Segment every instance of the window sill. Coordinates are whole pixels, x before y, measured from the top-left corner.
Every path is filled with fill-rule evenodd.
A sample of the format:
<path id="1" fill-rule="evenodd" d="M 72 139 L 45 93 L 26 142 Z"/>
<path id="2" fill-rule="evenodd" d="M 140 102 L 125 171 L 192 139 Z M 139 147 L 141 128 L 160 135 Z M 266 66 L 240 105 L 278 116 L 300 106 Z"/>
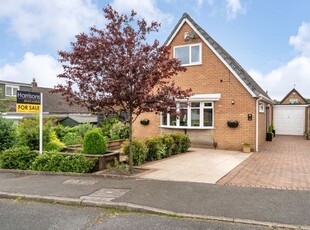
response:
<path id="1" fill-rule="evenodd" d="M 198 63 L 184 64 L 180 65 L 182 66 L 187 67 L 193 66 L 202 65 L 202 63 L 200 62 Z"/>
<path id="2" fill-rule="evenodd" d="M 213 127 L 192 127 L 182 126 L 184 127 L 180 126 L 160 126 L 160 128 L 173 129 L 190 129 L 197 130 L 201 130 L 216 129 Z"/>

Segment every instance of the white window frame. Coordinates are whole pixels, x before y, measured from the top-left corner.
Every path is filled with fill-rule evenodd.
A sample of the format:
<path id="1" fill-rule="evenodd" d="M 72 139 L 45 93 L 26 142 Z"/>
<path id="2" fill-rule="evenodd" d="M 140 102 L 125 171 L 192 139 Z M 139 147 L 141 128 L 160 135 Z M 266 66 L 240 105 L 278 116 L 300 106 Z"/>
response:
<path id="1" fill-rule="evenodd" d="M 15 89 L 19 90 L 19 86 L 9 85 L 5 85 L 5 92 L 5 96 L 11 97 L 12 96 L 17 96 L 13 94 L 13 89 Z M 6 89 L 8 87 L 10 87 L 12 91 L 11 90 L 12 94 L 11 95 L 7 94 L 7 90 Z"/>
<path id="2" fill-rule="evenodd" d="M 289 101 L 290 104 L 298 104 L 299 102 L 298 98 L 290 98 Z"/>
<path id="3" fill-rule="evenodd" d="M 187 66 L 198 65 L 202 64 L 202 43 L 196 43 L 187 45 L 174 46 L 173 49 L 173 57 L 176 58 L 175 56 L 176 52 L 176 49 L 179 48 L 185 47 L 189 47 L 189 63 L 187 64 L 182 64 L 182 66 Z M 191 47 L 194 46 L 199 46 L 199 61 L 197 62 L 192 62 L 191 59 Z"/>
<path id="4" fill-rule="evenodd" d="M 180 119 L 178 116 L 176 119 L 176 125 L 171 125 L 170 122 L 170 114 L 168 113 L 166 114 L 167 118 L 167 125 L 163 125 L 162 123 L 163 119 L 162 116 L 165 114 L 161 114 L 161 119 L 160 123 L 162 128 L 166 128 L 183 129 L 214 129 L 214 102 L 212 101 L 189 101 L 187 108 L 187 126 L 180 126 Z M 199 102 L 200 104 L 199 108 L 200 112 L 199 116 L 199 126 L 191 126 L 191 108 L 190 104 L 191 102 L 195 103 Z M 203 113 L 205 108 L 213 109 L 212 110 L 212 126 L 204 126 L 204 113 Z M 179 102 L 177 102 L 177 111 L 181 110 L 180 109 Z M 205 103 L 209 103 L 212 105 L 210 106 L 205 106 L 204 102 Z"/>
<path id="5" fill-rule="evenodd" d="M 260 104 L 259 102 L 259 111 L 260 113 L 264 113 L 265 111 L 265 103 L 261 102 Z"/>

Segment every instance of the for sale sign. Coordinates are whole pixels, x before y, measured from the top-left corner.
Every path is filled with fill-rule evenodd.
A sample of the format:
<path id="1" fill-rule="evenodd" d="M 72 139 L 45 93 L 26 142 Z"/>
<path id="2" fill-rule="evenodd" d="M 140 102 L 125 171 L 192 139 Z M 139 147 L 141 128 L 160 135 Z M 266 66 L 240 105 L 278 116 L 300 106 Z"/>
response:
<path id="1" fill-rule="evenodd" d="M 17 90 L 17 95 L 16 112 L 22 112 L 39 113 L 40 111 L 41 94 L 36 92 L 18 91 Z"/>

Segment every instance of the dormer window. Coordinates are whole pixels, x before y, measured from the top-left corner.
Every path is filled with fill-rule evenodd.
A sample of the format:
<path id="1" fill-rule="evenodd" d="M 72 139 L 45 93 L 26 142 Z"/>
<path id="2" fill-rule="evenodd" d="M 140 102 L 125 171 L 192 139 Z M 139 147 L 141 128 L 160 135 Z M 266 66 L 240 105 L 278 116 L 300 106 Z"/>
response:
<path id="1" fill-rule="evenodd" d="M 196 65 L 201 64 L 201 43 L 197 44 L 195 44 L 179 46 L 175 46 L 174 49 L 174 58 L 176 58 L 180 60 L 183 66 Z"/>

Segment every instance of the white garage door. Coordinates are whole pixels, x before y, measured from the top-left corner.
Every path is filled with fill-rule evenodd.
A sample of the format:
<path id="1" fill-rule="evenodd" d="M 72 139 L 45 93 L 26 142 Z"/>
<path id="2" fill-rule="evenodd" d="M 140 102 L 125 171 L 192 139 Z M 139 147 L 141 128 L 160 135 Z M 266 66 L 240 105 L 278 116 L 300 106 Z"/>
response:
<path id="1" fill-rule="evenodd" d="M 305 108 L 304 106 L 292 105 L 278 105 L 274 106 L 274 125 L 276 132 L 276 134 L 287 135 L 303 135 L 303 134 L 305 130 Z"/>

